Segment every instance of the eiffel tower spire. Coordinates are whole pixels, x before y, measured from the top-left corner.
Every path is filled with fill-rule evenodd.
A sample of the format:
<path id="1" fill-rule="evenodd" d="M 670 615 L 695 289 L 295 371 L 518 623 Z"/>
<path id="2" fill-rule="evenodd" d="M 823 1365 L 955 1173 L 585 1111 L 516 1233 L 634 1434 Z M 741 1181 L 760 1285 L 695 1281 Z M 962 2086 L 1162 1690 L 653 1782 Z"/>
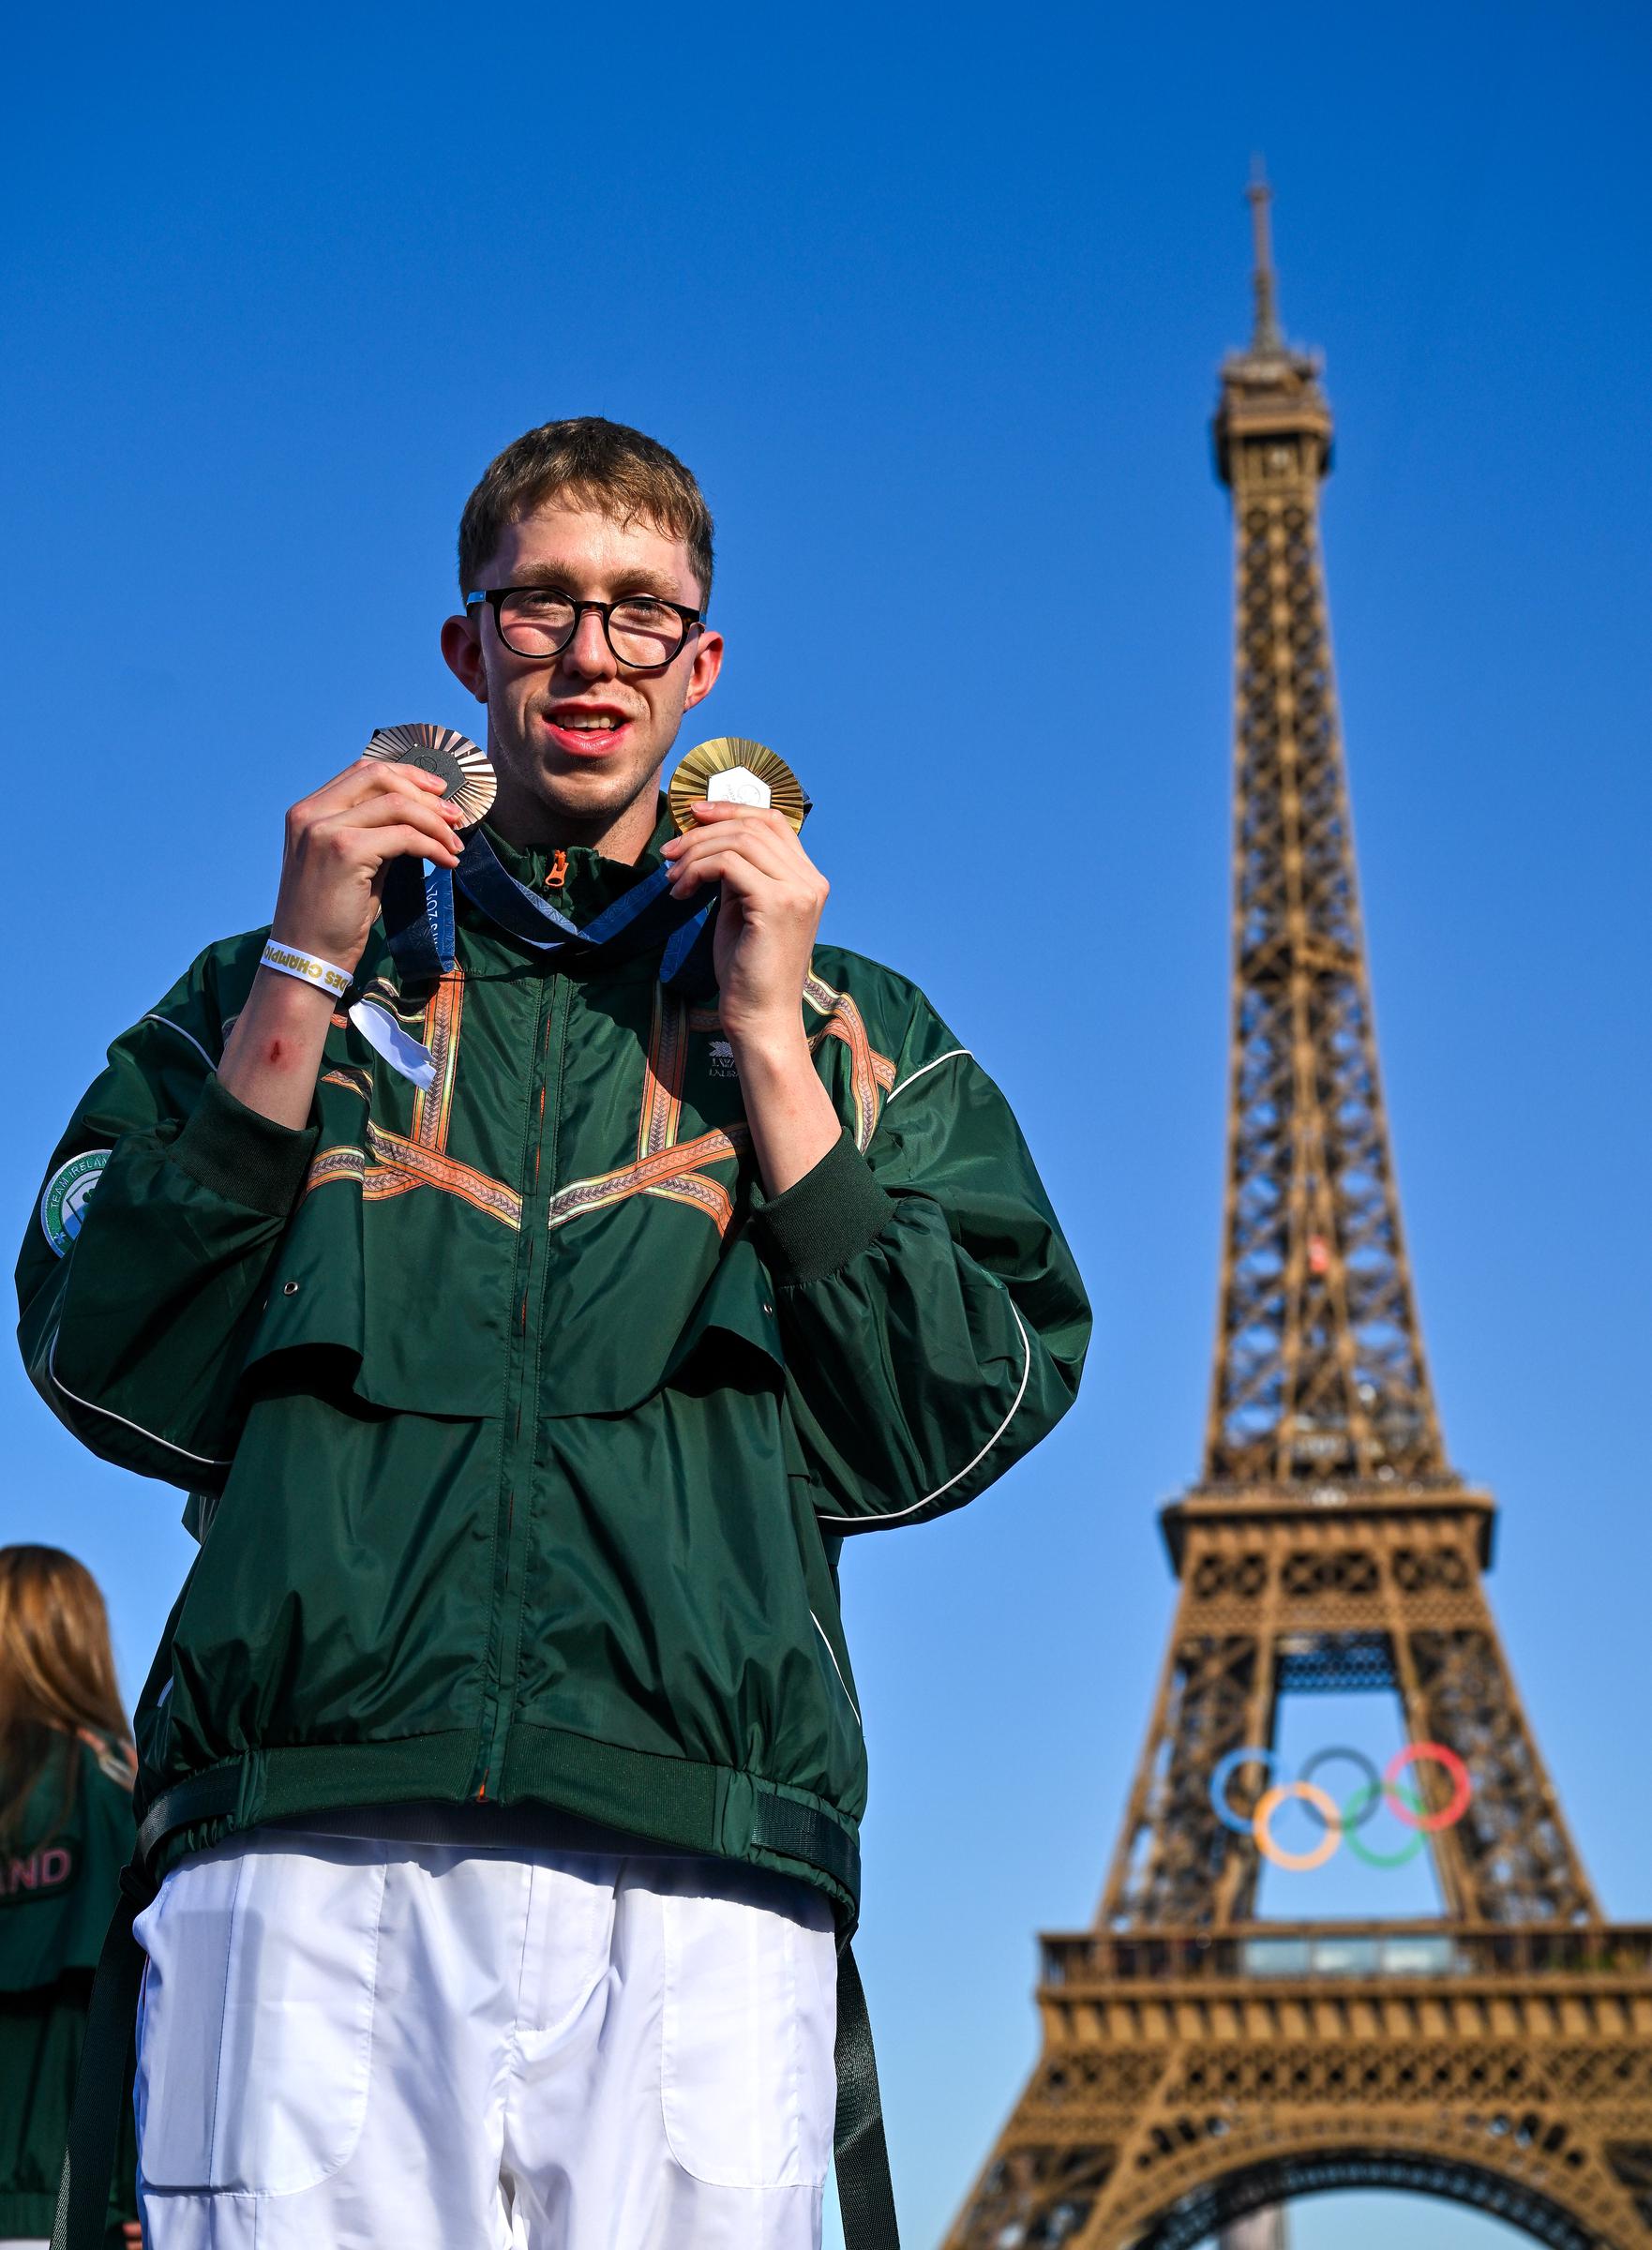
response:
<path id="1" fill-rule="evenodd" d="M 1254 262 L 1253 282 L 1255 310 L 1251 350 L 1252 356 L 1276 353 L 1283 350 L 1284 340 L 1277 316 L 1275 278 L 1272 261 L 1270 217 L 1271 191 L 1267 183 L 1261 162 L 1257 158 L 1247 195 L 1252 210 Z"/>

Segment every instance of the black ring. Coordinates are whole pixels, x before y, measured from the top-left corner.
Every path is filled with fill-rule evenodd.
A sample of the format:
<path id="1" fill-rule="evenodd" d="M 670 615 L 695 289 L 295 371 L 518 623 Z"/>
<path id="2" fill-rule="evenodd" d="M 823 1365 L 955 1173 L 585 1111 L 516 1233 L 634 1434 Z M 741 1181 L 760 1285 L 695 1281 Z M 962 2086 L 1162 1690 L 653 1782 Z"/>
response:
<path id="1" fill-rule="evenodd" d="M 1375 1815 L 1381 1796 L 1381 1782 L 1374 1764 L 1364 1753 L 1347 1746 L 1331 1746 L 1315 1752 L 1301 1767 L 1298 1779 L 1303 1783 L 1308 1782 L 1315 1769 L 1327 1761 L 1340 1757 L 1352 1761 L 1363 1769 L 1372 1792 L 1368 1798 L 1365 1810 L 1355 1822 L 1339 1821 L 1339 1827 L 1358 1829 Z M 1302 1800 L 1312 1817 L 1323 1827 L 1329 1825 L 1311 1799 Z"/>

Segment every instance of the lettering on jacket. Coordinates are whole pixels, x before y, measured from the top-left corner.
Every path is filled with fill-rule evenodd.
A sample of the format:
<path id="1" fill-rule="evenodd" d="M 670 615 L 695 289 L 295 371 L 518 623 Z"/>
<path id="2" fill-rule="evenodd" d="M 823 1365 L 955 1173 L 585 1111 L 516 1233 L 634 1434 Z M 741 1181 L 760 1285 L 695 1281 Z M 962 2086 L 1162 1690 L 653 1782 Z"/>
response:
<path id="1" fill-rule="evenodd" d="M 0 1906 L 22 1903 L 31 1898 L 61 1894 L 71 1885 L 79 1869 L 73 1845 L 61 1841 L 37 1849 L 26 1855 L 0 1857 Z"/>

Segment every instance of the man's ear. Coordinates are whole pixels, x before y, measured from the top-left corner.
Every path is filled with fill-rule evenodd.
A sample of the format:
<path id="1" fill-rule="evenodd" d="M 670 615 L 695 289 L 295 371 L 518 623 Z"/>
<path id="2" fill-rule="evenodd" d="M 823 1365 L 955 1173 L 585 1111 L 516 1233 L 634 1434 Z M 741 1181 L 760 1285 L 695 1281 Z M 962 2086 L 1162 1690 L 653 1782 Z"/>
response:
<path id="1" fill-rule="evenodd" d="M 685 711 L 700 701 L 710 693 L 721 668 L 724 651 L 724 641 L 721 633 L 702 629 L 691 664 L 689 681 L 683 707 Z"/>
<path id="2" fill-rule="evenodd" d="M 478 702 L 487 705 L 488 693 L 479 632 L 470 614 L 455 614 L 443 622 L 440 638 L 442 652 L 450 669 Z"/>

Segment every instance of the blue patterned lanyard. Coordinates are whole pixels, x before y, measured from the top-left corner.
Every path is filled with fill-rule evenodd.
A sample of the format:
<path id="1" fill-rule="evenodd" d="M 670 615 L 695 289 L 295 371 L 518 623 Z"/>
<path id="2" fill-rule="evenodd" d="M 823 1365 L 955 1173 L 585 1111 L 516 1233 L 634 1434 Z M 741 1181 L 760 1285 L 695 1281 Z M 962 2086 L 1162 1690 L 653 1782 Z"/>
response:
<path id="1" fill-rule="evenodd" d="M 499 928 L 541 952 L 587 962 L 626 933 L 667 892 L 676 870 L 666 862 L 634 884 L 582 929 L 507 871 L 479 826 L 468 832 L 457 881 L 469 899 Z M 418 862 L 402 857 L 389 863 L 383 893 L 383 911 L 390 952 L 404 978 L 431 981 L 451 970 L 456 958 L 454 872 L 426 864 L 421 880 Z M 681 901 L 681 914 L 668 925 L 659 980 L 668 987 L 701 994 L 711 991 L 710 926 L 717 897 L 714 889 L 702 902 Z"/>

